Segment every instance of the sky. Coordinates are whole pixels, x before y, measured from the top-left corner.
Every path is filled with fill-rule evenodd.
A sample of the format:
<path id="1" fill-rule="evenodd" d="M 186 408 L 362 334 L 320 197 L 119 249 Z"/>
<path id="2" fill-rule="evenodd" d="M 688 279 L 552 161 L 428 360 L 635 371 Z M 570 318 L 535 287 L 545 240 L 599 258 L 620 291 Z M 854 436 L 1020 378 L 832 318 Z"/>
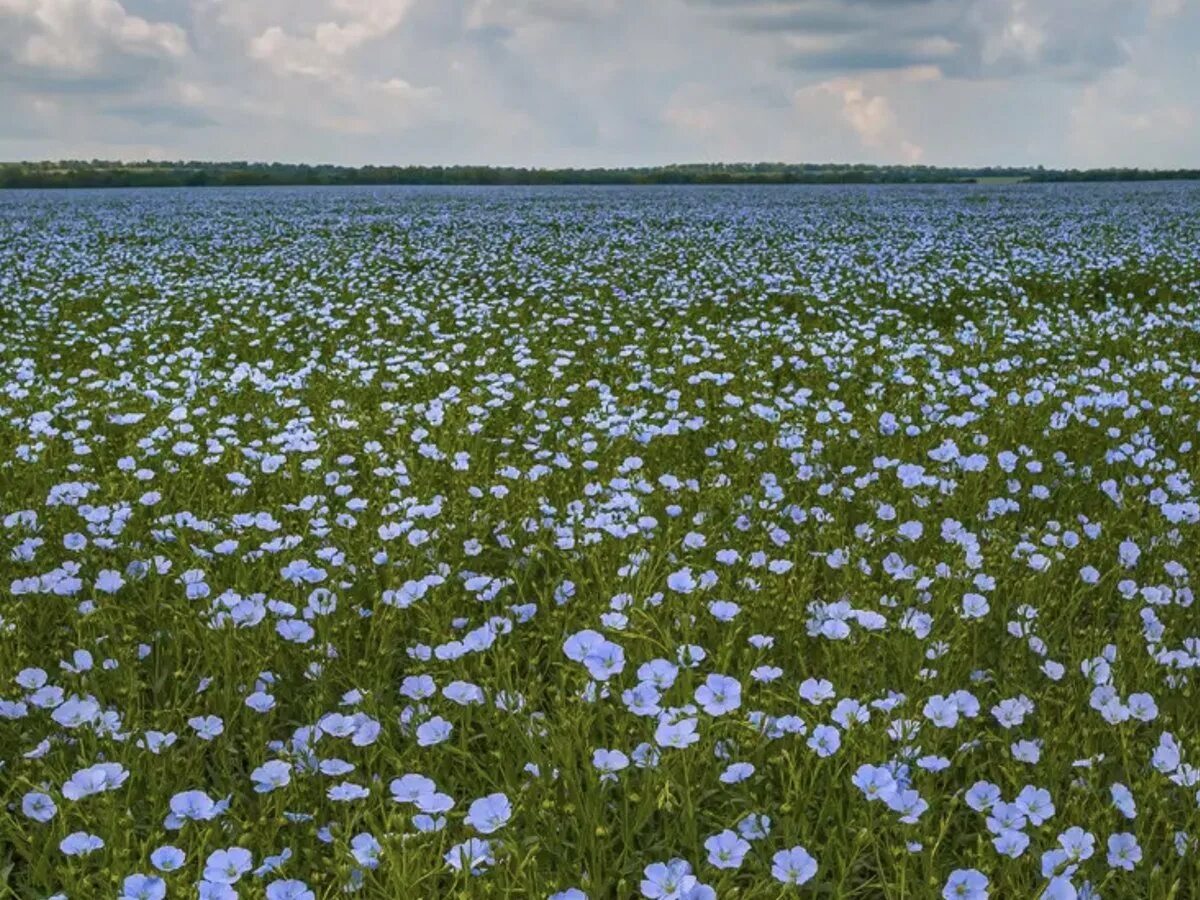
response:
<path id="1" fill-rule="evenodd" d="M 395 164 L 481 164 L 535 166 L 615 166 L 724 161 L 844 162 L 994 165 L 1200 167 L 1200 0 L 0 0 L 0 159 L 186 159 Z"/>

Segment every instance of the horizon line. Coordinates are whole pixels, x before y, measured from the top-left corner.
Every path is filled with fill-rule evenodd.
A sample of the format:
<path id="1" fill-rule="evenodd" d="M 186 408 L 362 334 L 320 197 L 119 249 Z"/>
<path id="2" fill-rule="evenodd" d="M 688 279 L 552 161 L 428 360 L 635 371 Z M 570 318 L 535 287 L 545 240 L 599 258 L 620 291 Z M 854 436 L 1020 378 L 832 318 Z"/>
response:
<path id="1" fill-rule="evenodd" d="M 614 165 L 585 165 L 581 164 L 535 165 L 507 163 L 455 162 L 382 162 L 348 163 L 240 158 L 213 159 L 176 157 L 111 159 L 62 156 L 57 158 L 21 159 L 0 159 L 0 167 L 63 165 L 102 166 L 126 168 L 139 166 L 206 167 L 282 167 L 351 170 L 374 169 L 481 169 L 499 171 L 553 172 L 642 172 L 679 169 L 763 168 L 788 169 L 868 169 L 936 171 L 1085 172 L 1113 172 L 1118 171 L 1167 172 L 1200 171 L 1200 163 L 1153 167 L 1117 164 L 1084 167 L 1047 165 L 1042 163 L 932 164 L 928 163 L 844 161 L 790 161 L 763 159 L 754 160 L 702 161 Z"/>

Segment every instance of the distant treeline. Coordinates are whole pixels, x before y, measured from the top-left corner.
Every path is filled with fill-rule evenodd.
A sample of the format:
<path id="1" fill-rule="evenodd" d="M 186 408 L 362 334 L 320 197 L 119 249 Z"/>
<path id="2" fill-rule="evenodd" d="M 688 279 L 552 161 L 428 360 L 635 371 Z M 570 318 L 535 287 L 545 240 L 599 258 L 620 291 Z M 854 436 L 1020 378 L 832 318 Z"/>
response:
<path id="1" fill-rule="evenodd" d="M 272 163 L 176 161 L 123 162 L 66 160 L 62 161 L 0 163 L 0 188 L 67 188 L 302 185 L 556 185 L 579 184 L 606 185 L 673 184 L 851 184 L 1122 181 L 1200 179 L 1200 170 L 1065 169 L 994 167 L 974 168 L 897 165 L 893 166 L 830 164 L 692 164 L 637 168 L 525 168 L 477 166 L 346 166 Z"/>

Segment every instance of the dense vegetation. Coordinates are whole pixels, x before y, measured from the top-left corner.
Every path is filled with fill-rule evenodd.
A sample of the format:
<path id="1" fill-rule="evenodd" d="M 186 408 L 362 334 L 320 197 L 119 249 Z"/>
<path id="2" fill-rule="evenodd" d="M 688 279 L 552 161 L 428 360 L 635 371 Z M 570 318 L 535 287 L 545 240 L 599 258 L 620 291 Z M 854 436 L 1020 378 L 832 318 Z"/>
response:
<path id="1" fill-rule="evenodd" d="M 1193 579 L 1200 562 L 1200 185 L 494 190 L 423 189 L 5 193 L 0 203 L 0 897 L 79 900 L 417 898 L 968 900 L 1194 899 L 1200 830 L 1200 630 Z"/>
<path id="2" fill-rule="evenodd" d="M 795 165 L 776 163 L 740 164 L 701 164 L 638 168 L 547 169 L 473 166 L 345 166 L 239 162 L 119 162 L 67 160 L 47 162 L 0 163 L 0 188 L 71 188 L 177 186 L 353 185 L 538 185 L 571 184 L 617 185 L 626 184 L 860 184 L 883 183 L 968 183 L 980 181 L 1029 181 L 1033 182 L 1174 180 L 1200 178 L 1200 170 L 1152 170 L 1130 169 L 1055 170 L 1041 168 L 892 166 L 829 164 Z"/>

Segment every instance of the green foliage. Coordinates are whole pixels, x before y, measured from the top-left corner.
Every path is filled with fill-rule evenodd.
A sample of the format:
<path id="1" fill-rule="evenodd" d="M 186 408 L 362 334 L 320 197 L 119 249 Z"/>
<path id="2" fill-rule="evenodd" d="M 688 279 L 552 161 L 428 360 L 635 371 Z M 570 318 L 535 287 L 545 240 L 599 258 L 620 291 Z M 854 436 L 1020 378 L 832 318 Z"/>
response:
<path id="1" fill-rule="evenodd" d="M 0 163 L 0 188 L 67 188 L 339 185 L 529 185 L 812 184 L 974 183 L 1176 180 L 1200 178 L 1200 171 L 1123 169 L 1049 170 L 1039 167 L 940 167 L 911 165 L 742 163 L 685 164 L 635 168 L 530 168 L 479 166 L 348 166 L 242 162 L 159 161 L 127 162 L 65 160 L 57 161 Z"/>
<path id="2" fill-rule="evenodd" d="M 722 898 L 936 899 L 955 868 L 986 871 L 995 900 L 1036 898 L 1045 885 L 1039 859 L 1071 825 L 1094 832 L 1098 848 L 1080 871 L 1109 900 L 1194 899 L 1199 813 L 1189 771 L 1150 763 L 1166 730 L 1200 763 L 1200 701 L 1191 671 L 1162 662 L 1200 633 L 1190 596 L 1200 553 L 1200 529 L 1183 508 L 1197 496 L 1200 351 L 1200 265 L 1193 185 L 1115 188 L 845 191 L 813 202 L 809 192 L 717 191 L 395 192 L 279 191 L 4 195 L 0 205 L 0 897 L 110 900 L 164 842 L 187 851 L 184 868 L 164 875 L 172 898 L 193 897 L 209 854 L 236 844 L 261 861 L 290 848 L 281 876 L 305 880 L 317 898 L 538 898 L 577 885 L 595 900 L 636 898 L 646 865 L 682 856 Z M 664 693 L 662 706 L 684 706 L 713 672 L 741 679 L 743 706 L 723 716 L 699 712 L 699 741 L 602 781 L 592 754 L 655 741 L 656 721 L 625 708 L 640 665 L 695 644 L 708 654 Z M 1011 800 L 1028 784 L 1051 791 L 1056 810 L 1019 860 L 999 855 L 966 789 L 986 778 Z M 845 726 L 839 752 L 820 757 L 799 733 L 768 736 L 749 711 L 830 726 L 833 706 L 800 699 L 798 686 L 815 677 L 870 708 L 870 722 Z M 513 819 L 490 837 L 496 862 L 476 878 L 450 870 L 443 855 L 475 832 L 465 818 L 472 801 L 498 791 L 512 800 Z M 851 784 L 858 765 L 904 761 L 929 808 L 909 824 Z M 423 773 L 456 799 L 443 831 L 422 832 L 388 786 L 405 773 Z M 565 639 L 594 628 L 625 649 L 625 670 L 602 686 L 563 651 Z M 709 865 L 704 842 L 755 812 L 774 821 L 737 870 Z M 63 726 L 19 674 L 38 666 L 67 696 L 92 697 L 109 718 Z M 1158 715 L 1110 722 L 1091 703 L 1100 653 L 1119 697 L 1153 694 Z M 354 710 L 381 724 L 376 741 L 292 743 L 296 730 Z M 231 800 L 221 816 L 166 829 L 171 798 L 188 789 Z M 420 702 L 399 692 L 407 676 L 478 684 L 487 702 L 463 707 L 438 692 Z M 772 854 L 798 844 L 820 861 L 812 882 L 786 890 L 771 875 Z M 129 772 L 120 788 L 70 800 L 62 787 L 78 770 L 104 761 Z M 968 690 L 981 709 L 950 728 L 925 720 L 925 702 Z M 827 637 L 820 626 L 841 599 L 887 624 Z M 511 626 L 479 653 L 428 655 L 497 617 Z M 358 894 L 343 894 L 363 832 L 384 848 Z M 1105 863 L 1108 836 L 1136 833 L 1145 858 L 1130 872 Z M 258 793 L 250 773 L 279 759 L 296 765 L 287 787 Z M 410 726 L 435 712 L 454 723 L 447 741 L 421 747 Z M 1024 723 L 1003 726 L 991 710 L 1017 696 L 1034 706 Z M 59 842 L 84 830 L 106 843 L 88 856 L 64 856 Z M 58 812 L 44 823 L 21 811 L 30 792 L 52 796 Z M 674 589 L 668 578 L 683 569 L 716 574 L 710 588 Z M 308 607 L 313 639 L 288 641 L 278 629 Z M 338 777 L 305 769 L 308 752 L 355 765 Z M 443 580 L 410 604 L 392 593 L 439 572 Z M 344 779 L 369 789 L 369 797 L 341 803 L 327 791 Z M 1136 821 L 1113 808 L 1115 782 L 1137 796 Z M 190 722 L 219 715 L 224 732 L 204 740 Z M 756 767 L 745 782 L 721 781 L 733 759 Z M 897 465 L 922 465 L 929 479 L 905 486 Z M 301 559 L 322 572 L 307 582 L 283 574 Z M 986 593 L 987 613 L 965 614 L 964 594 Z M 257 900 L 266 881 L 245 874 L 236 888 Z M 1016 741 L 1040 742 L 1039 761 L 1017 759 Z M 337 594 L 336 610 L 310 606 L 319 588 Z M 929 632 L 901 625 L 907 615 L 929 615 Z M 468 584 L 480 573 L 498 581 L 496 594 Z M 271 692 L 273 708 L 252 709 L 251 692 Z M 149 730 L 179 738 L 155 753 Z M 736 615 L 718 617 L 712 601 L 735 601 Z"/>

